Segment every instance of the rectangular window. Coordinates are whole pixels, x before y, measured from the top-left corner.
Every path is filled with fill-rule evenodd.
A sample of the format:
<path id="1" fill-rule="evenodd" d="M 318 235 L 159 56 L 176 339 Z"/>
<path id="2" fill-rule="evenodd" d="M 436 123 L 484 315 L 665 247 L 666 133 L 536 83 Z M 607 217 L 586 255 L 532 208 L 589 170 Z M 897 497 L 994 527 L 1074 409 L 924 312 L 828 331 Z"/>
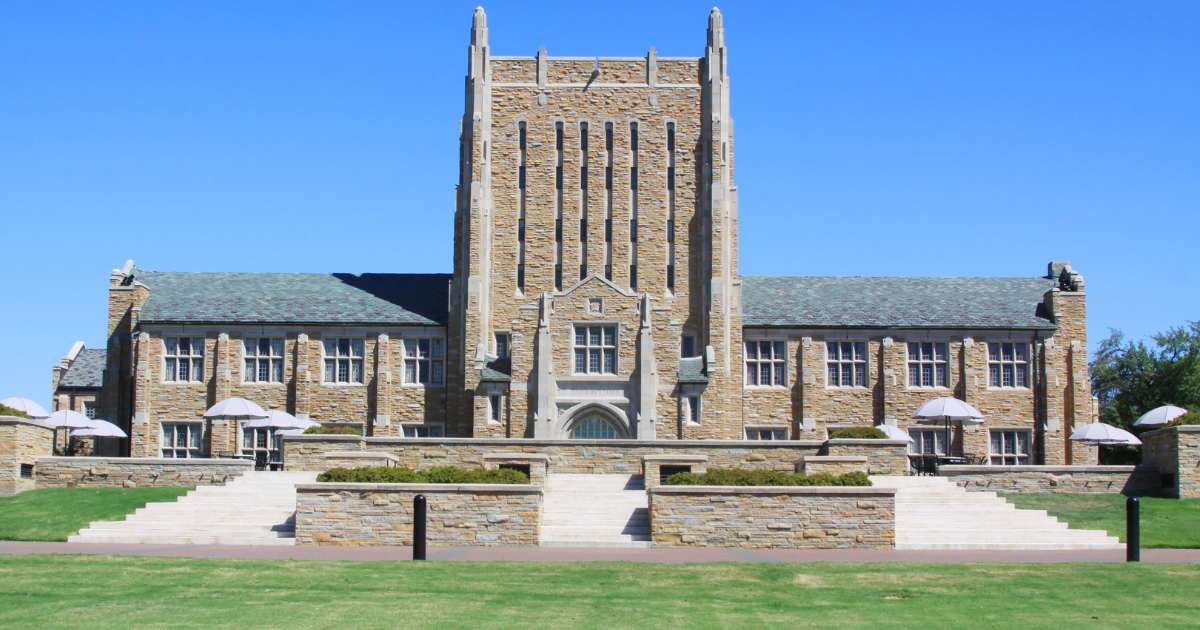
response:
<path id="1" fill-rule="evenodd" d="M 247 338 L 243 340 L 243 353 L 244 359 L 243 382 L 276 383 L 283 383 L 283 364 L 284 342 L 282 338 Z"/>
<path id="2" fill-rule="evenodd" d="M 497 332 L 495 335 L 495 353 L 498 359 L 508 359 L 510 356 L 510 350 L 511 338 L 510 333 L 504 332 Z"/>
<path id="3" fill-rule="evenodd" d="M 948 377 L 947 344 L 932 342 L 909 342 L 907 345 L 908 387 L 948 387 Z"/>
<path id="4" fill-rule="evenodd" d="M 908 432 L 911 438 L 909 445 L 909 453 L 914 454 L 937 455 L 947 455 L 946 444 L 947 434 L 945 429 L 929 429 L 909 428 Z"/>
<path id="5" fill-rule="evenodd" d="M 239 453 L 244 456 L 251 456 L 258 468 L 281 464 L 281 442 L 275 428 L 255 428 L 241 427 L 242 439 L 240 443 Z"/>
<path id="6" fill-rule="evenodd" d="M 203 424 L 197 423 L 163 422 L 161 426 L 161 457 L 166 458 L 194 458 L 203 456 Z"/>
<path id="7" fill-rule="evenodd" d="M 1029 388 L 1029 345 L 1024 343 L 998 342 L 988 342 L 989 386 L 995 388 Z"/>
<path id="8" fill-rule="evenodd" d="M 1030 454 L 1031 432 L 1024 430 L 992 430 L 990 434 L 989 449 L 989 461 L 991 465 L 1028 465 L 1031 461 Z"/>
<path id="9" fill-rule="evenodd" d="M 86 401 L 83 403 L 84 409 L 84 413 L 86 417 L 94 419 L 97 413 L 97 405 L 96 401 Z"/>
<path id="10" fill-rule="evenodd" d="M 827 386 L 834 387 L 867 387 L 867 344 L 863 342 L 827 342 Z"/>
<path id="11" fill-rule="evenodd" d="M 701 413 L 701 399 L 699 395 L 689 395 L 685 397 L 685 407 L 684 412 L 686 421 L 693 424 L 700 424 L 702 416 Z"/>
<path id="12" fill-rule="evenodd" d="M 440 424 L 432 424 L 428 425 L 402 425 L 403 436 L 407 438 L 427 438 L 444 437 L 444 426 Z"/>
<path id="13" fill-rule="evenodd" d="M 680 356 L 684 358 L 697 356 L 695 346 L 695 337 L 691 335 L 685 335 L 681 337 Z"/>
<path id="14" fill-rule="evenodd" d="M 525 273 L 526 239 L 525 232 L 527 197 L 526 192 L 527 146 L 527 123 L 521 120 L 518 124 L 519 146 L 520 153 L 518 178 L 519 192 L 518 242 L 517 277 L 517 289 L 523 292 L 525 288 Z"/>
<path id="15" fill-rule="evenodd" d="M 499 394 L 491 394 L 489 397 L 489 418 L 492 423 L 501 423 L 502 419 L 502 413 L 503 409 L 502 404 L 503 397 Z"/>
<path id="16" fill-rule="evenodd" d="M 363 339 L 339 338 L 328 338 L 323 340 L 324 362 L 324 383 L 353 384 L 364 384 L 364 343 Z"/>
<path id="17" fill-rule="evenodd" d="M 746 439 L 758 441 L 775 441 L 788 439 L 788 429 L 781 427 L 746 427 L 745 430 Z"/>
<path id="18" fill-rule="evenodd" d="M 164 347 L 164 380 L 172 382 L 202 382 L 204 372 L 204 337 L 180 337 L 167 337 L 163 339 Z"/>
<path id="19" fill-rule="evenodd" d="M 443 338 L 437 337 L 431 338 L 403 338 L 404 354 L 404 384 L 417 384 L 440 385 L 444 384 L 444 361 L 445 355 Z"/>
<path id="20" fill-rule="evenodd" d="M 745 384 L 752 386 L 785 386 L 786 350 L 784 341 L 767 341 L 745 341 Z"/>
<path id="21" fill-rule="evenodd" d="M 574 374 L 617 374 L 616 337 L 616 327 L 612 325 L 576 325 L 574 329 Z"/>

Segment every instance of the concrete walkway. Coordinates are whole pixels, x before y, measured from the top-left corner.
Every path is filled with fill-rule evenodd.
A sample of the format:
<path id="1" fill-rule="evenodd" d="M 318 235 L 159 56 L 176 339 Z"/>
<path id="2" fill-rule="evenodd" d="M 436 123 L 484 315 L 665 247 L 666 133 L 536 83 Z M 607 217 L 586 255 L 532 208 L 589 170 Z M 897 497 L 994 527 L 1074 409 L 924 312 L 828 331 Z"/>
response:
<path id="1" fill-rule="evenodd" d="M 677 564 L 709 562 L 841 562 L 1013 563 L 1124 562 L 1124 552 L 1105 550 L 1048 551 L 936 550 L 759 550 L 737 549 L 662 549 L 499 547 L 431 547 L 428 554 L 429 560 L 555 562 L 560 561 L 621 561 Z M 66 554 L 113 555 L 265 560 L 290 560 L 404 561 L 411 559 L 411 549 L 402 547 L 353 547 L 188 545 L 101 544 L 25 542 L 0 542 L 0 555 Z M 1200 563 L 1200 549 L 1143 549 L 1142 561 L 1156 563 Z"/>

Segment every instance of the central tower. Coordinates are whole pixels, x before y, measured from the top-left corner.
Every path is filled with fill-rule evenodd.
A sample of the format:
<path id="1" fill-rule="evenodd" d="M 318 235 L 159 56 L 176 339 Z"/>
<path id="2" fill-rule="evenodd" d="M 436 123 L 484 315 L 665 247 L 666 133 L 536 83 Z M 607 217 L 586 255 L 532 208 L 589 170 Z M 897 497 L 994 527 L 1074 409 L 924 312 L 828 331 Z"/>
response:
<path id="1" fill-rule="evenodd" d="M 727 66 L 722 16 L 715 8 L 710 15 L 704 57 L 659 57 L 652 47 L 644 57 L 550 57 L 544 48 L 531 58 L 491 55 L 485 12 L 478 7 L 472 19 L 455 220 L 455 253 L 450 338 L 452 366 L 450 432 L 481 437 L 670 439 L 741 438 L 741 315 L 737 266 L 737 212 Z"/>

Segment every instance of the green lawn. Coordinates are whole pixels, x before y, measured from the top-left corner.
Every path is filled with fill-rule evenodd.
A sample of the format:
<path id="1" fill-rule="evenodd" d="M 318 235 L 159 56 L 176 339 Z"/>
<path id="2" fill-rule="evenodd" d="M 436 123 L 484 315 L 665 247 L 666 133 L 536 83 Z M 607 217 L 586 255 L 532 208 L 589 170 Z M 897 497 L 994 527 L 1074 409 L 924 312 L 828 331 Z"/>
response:
<path id="1" fill-rule="evenodd" d="M 28 491 L 11 497 L 0 497 L 0 540 L 62 541 L 95 520 L 117 520 L 150 502 L 173 500 L 189 491 L 189 488 L 47 488 Z"/>
<path id="2" fill-rule="evenodd" d="M 1125 541 L 1125 497 L 1118 494 L 1074 494 L 1032 493 L 1010 495 L 1005 497 L 1019 508 L 1044 509 L 1073 528 L 1088 529 L 1103 529 Z M 1141 539 L 1143 548 L 1200 548 L 1200 499 L 1174 499 L 1143 497 L 1141 501 Z"/>
<path id="3" fill-rule="evenodd" d="M 465 627 L 473 628 L 540 627 L 670 628 L 836 626 L 877 627 L 1081 627 L 1193 627 L 1200 614 L 1200 565 L 1092 564 L 1062 565 L 946 565 L 845 563 L 661 565 L 626 563 L 535 563 L 250 561 L 88 556 L 0 557 L 0 627 L 88 627 L 190 626 L 318 628 Z"/>

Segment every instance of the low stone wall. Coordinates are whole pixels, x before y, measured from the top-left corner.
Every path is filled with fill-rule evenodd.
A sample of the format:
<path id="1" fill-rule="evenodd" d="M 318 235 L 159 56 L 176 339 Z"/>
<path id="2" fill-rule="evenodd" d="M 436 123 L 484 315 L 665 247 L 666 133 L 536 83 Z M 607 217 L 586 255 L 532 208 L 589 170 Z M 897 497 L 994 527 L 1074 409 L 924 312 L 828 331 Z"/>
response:
<path id="1" fill-rule="evenodd" d="M 484 454 L 500 452 L 535 453 L 549 455 L 549 471 L 563 473 L 608 473 L 639 474 L 643 473 L 643 458 L 648 455 L 699 455 L 708 457 L 708 468 L 736 468 L 769 469 L 792 472 L 803 456 L 817 454 L 822 445 L 821 441 L 761 441 L 673 440 L 646 441 L 624 440 L 543 440 L 521 439 L 431 438 L 359 438 L 347 436 L 298 435 L 284 437 L 284 463 L 287 470 L 324 470 L 323 452 L 351 450 L 356 440 L 364 450 L 390 452 L 399 457 L 399 466 L 421 469 L 442 465 L 453 465 L 470 468 L 484 467 Z"/>
<path id="2" fill-rule="evenodd" d="M 253 469 L 254 463 L 247 460 L 223 459 L 108 458 L 89 457 L 41 457 L 36 462 L 36 477 L 37 487 L 181 487 L 207 485 L 221 485 Z"/>
<path id="3" fill-rule="evenodd" d="M 807 475 L 826 474 L 840 475 L 855 472 L 867 472 L 869 459 L 865 456 L 806 456 L 798 467 L 799 471 Z"/>
<path id="4" fill-rule="evenodd" d="M 1069 493 L 1121 493 L 1133 496 L 1157 495 L 1161 484 L 1158 472 L 1145 467 L 1096 465 L 1092 466 L 1077 466 L 1039 465 L 1016 466 L 952 465 L 939 467 L 938 474 L 971 491 L 993 491 L 1005 493 L 1034 492 Z"/>
<path id="5" fill-rule="evenodd" d="M 545 486 L 548 467 L 548 457 L 541 454 L 519 453 L 490 453 L 484 455 L 484 469 L 498 469 L 502 467 L 511 466 L 526 469 L 531 484 Z"/>
<path id="6" fill-rule="evenodd" d="M 296 538 L 298 544 L 375 546 L 412 544 L 413 500 L 418 493 L 427 498 L 427 540 L 430 545 L 459 546 L 538 545 L 540 535 L 542 487 L 532 485 L 450 484 L 387 484 L 320 483 L 297 485 Z"/>
<path id="7" fill-rule="evenodd" d="M 1184 425 L 1176 427 L 1170 427 L 1147 432 L 1140 435 L 1142 442 L 1142 462 L 1143 466 L 1156 470 L 1163 475 L 1166 482 L 1162 494 L 1177 498 L 1200 498 L 1200 425 Z"/>
<path id="8" fill-rule="evenodd" d="M 664 467 L 681 469 L 686 467 L 688 472 L 702 474 L 707 472 L 708 466 L 708 457 L 703 455 L 648 455 L 643 458 L 643 476 L 645 489 L 662 485 Z"/>
<path id="9" fill-rule="evenodd" d="M 383 467 L 396 467 L 398 459 L 389 453 L 358 451 L 338 451 L 325 453 L 323 456 L 325 469 L 338 468 Z"/>
<path id="10" fill-rule="evenodd" d="M 895 541 L 895 489 L 864 487 L 729 487 L 707 486 L 660 486 L 648 490 L 652 541 L 657 546 L 687 546 L 808 549 L 854 548 L 893 548 Z"/>
<path id="11" fill-rule="evenodd" d="M 909 475 L 908 442 L 901 440 L 871 439 L 828 439 L 820 454 L 830 456 L 859 456 L 867 458 L 867 473 L 874 475 Z"/>
<path id="12" fill-rule="evenodd" d="M 53 430 L 47 427 L 23 418 L 8 416 L 0 416 L 0 496 L 9 496 L 35 488 L 34 473 L 37 459 L 52 454 L 53 444 Z"/>

